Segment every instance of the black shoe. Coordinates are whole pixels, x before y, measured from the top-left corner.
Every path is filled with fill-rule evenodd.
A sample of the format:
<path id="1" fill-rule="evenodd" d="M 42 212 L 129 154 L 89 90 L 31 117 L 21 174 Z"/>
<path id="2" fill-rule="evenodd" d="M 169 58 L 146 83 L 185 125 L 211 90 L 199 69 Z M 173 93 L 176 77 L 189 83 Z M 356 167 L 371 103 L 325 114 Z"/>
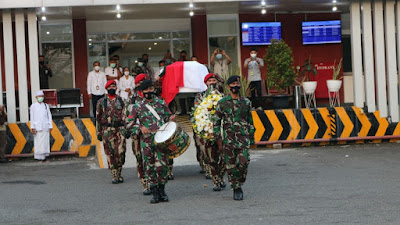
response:
<path id="1" fill-rule="evenodd" d="M 239 189 L 234 190 L 233 199 L 236 200 L 243 200 L 243 192 L 241 188 L 237 188 Z"/>
<path id="2" fill-rule="evenodd" d="M 219 186 L 214 186 L 213 189 L 213 191 L 221 191 L 221 187 Z"/>
<path id="3" fill-rule="evenodd" d="M 112 179 L 112 184 L 119 184 L 120 183 L 118 179 Z"/>
<path id="4" fill-rule="evenodd" d="M 206 179 L 211 179 L 211 176 L 210 175 L 206 175 L 205 178 Z"/>
<path id="5" fill-rule="evenodd" d="M 118 179 L 119 183 L 123 183 L 124 181 L 124 179 L 121 175 Z"/>
<path id="6" fill-rule="evenodd" d="M 202 174 L 204 174 L 206 171 L 202 168 L 199 173 Z"/>
<path id="7" fill-rule="evenodd" d="M 143 195 L 151 195 L 151 190 L 150 189 L 147 189 L 143 190 Z"/>
<path id="8" fill-rule="evenodd" d="M 165 185 L 159 185 L 160 203 L 161 202 L 167 202 L 169 201 L 168 197 L 165 192 Z"/>
<path id="9" fill-rule="evenodd" d="M 166 178 L 169 180 L 174 180 L 174 175 L 170 175 Z"/>
<path id="10" fill-rule="evenodd" d="M 153 195 L 153 196 L 150 202 L 152 204 L 159 203 L 160 199 L 160 194 L 157 186 L 153 186 L 155 187 L 151 187 L 151 191 Z"/>
<path id="11" fill-rule="evenodd" d="M 223 180 L 220 184 L 221 189 L 222 188 L 226 188 L 226 184 Z"/>

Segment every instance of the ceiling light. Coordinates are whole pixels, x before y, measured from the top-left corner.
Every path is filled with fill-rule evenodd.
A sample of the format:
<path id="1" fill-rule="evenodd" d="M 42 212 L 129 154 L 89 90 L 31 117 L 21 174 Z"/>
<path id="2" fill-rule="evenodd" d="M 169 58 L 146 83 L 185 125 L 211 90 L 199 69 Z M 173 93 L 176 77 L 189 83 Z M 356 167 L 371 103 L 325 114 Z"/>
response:
<path id="1" fill-rule="evenodd" d="M 117 18 L 121 18 L 121 14 L 119 12 L 116 16 Z"/>
<path id="2" fill-rule="evenodd" d="M 266 14 L 267 12 L 267 11 L 264 7 L 261 11 L 262 14 Z"/>
<path id="3" fill-rule="evenodd" d="M 116 10 L 120 10 L 121 8 L 119 4 L 117 5 L 116 6 Z"/>
<path id="4" fill-rule="evenodd" d="M 41 19 L 42 21 L 46 21 L 47 20 L 46 16 L 42 16 Z"/>
<path id="5" fill-rule="evenodd" d="M 261 5 L 264 6 L 266 5 L 266 2 L 265 1 L 261 1 Z"/>
<path id="6" fill-rule="evenodd" d="M 149 46 L 148 50 L 152 50 L 151 46 L 150 48 Z"/>
<path id="7" fill-rule="evenodd" d="M 158 45 L 159 44 L 155 42 L 154 45 Z"/>
<path id="8" fill-rule="evenodd" d="M 87 39 L 90 41 L 92 41 L 92 39 Z"/>
<path id="9" fill-rule="evenodd" d="M 51 33 L 48 31 L 45 33 L 48 35 Z"/>
<path id="10" fill-rule="evenodd" d="M 45 9 L 47 8 L 43 7 L 41 8 L 42 12 L 45 12 L 47 10 Z"/>
<path id="11" fill-rule="evenodd" d="M 89 43 L 89 46 L 93 45 L 91 44 L 93 43 Z"/>
<path id="12" fill-rule="evenodd" d="M 189 3 L 189 8 L 193 8 L 194 7 L 193 3 Z"/>
<path id="13" fill-rule="evenodd" d="M 159 39 L 163 39 L 160 35 Z"/>
<path id="14" fill-rule="evenodd" d="M 335 5 L 332 9 L 332 11 L 335 11 L 333 12 L 337 11 L 337 7 Z"/>
<path id="15" fill-rule="evenodd" d="M 332 0 L 332 3 L 337 3 L 337 1 L 336 0 Z"/>
<path id="16" fill-rule="evenodd" d="M 192 11 L 190 11 L 189 15 L 192 16 L 194 15 L 194 12 Z"/>

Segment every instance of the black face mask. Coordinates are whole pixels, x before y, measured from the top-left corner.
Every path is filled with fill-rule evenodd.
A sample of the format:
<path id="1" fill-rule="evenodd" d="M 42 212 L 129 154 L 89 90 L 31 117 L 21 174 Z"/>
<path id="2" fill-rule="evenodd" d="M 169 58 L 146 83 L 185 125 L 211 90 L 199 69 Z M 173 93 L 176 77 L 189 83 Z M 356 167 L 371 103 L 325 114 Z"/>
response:
<path id="1" fill-rule="evenodd" d="M 217 86 L 217 84 L 215 83 L 213 84 L 208 85 L 211 89 L 211 86 L 214 90 Z"/>
<path id="2" fill-rule="evenodd" d="M 40 66 L 41 65 L 44 65 L 44 61 L 39 61 Z"/>
<path id="3" fill-rule="evenodd" d="M 239 92 L 241 88 L 240 86 L 232 86 L 234 87 L 230 87 L 230 91 L 235 94 L 239 93 Z"/>
<path id="4" fill-rule="evenodd" d="M 143 59 L 144 63 L 148 63 L 148 59 L 144 59 L 144 61 Z"/>
<path id="5" fill-rule="evenodd" d="M 116 89 L 108 89 L 108 94 L 112 96 L 114 96 L 116 93 Z"/>
<path id="6" fill-rule="evenodd" d="M 149 100 L 151 100 L 152 99 L 154 94 L 156 93 L 152 92 L 146 92 L 148 93 L 143 93 L 145 98 Z"/>

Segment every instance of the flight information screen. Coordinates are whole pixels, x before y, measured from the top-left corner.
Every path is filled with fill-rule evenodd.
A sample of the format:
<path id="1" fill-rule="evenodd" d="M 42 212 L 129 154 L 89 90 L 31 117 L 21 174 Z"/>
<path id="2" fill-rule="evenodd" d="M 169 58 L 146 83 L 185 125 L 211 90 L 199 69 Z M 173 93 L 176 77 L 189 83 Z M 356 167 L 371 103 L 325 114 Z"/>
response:
<path id="1" fill-rule="evenodd" d="M 318 44 L 341 43 L 341 20 L 334 20 L 332 21 L 322 21 L 302 22 L 302 28 L 303 44 L 305 45 Z"/>
<path id="2" fill-rule="evenodd" d="M 245 22 L 243 23 L 242 24 L 242 43 L 244 46 L 259 45 L 270 45 L 271 43 L 271 39 L 276 39 L 278 42 L 281 38 L 281 23 L 279 22 Z"/>

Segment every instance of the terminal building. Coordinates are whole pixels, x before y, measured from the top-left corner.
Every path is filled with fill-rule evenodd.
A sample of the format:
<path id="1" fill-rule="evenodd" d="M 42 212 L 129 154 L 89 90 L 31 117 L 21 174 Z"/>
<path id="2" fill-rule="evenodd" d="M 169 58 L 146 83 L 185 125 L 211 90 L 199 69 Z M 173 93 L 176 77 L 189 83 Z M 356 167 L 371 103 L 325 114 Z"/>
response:
<path id="1" fill-rule="evenodd" d="M 244 60 L 249 57 L 250 48 L 258 48 L 258 57 L 263 57 L 267 53 L 268 42 L 252 37 L 248 29 L 260 26 L 265 30 L 275 25 L 280 32 L 275 33 L 292 48 L 295 67 L 301 66 L 311 56 L 313 62 L 327 68 L 332 68 L 333 62 L 343 59 L 343 84 L 340 91 L 341 101 L 359 107 L 365 107 L 370 112 L 380 111 L 380 116 L 390 118 L 394 123 L 399 121 L 398 67 L 400 63 L 399 50 L 400 42 L 400 5 L 393 0 L 372 1 L 330 0 L 253 0 L 249 1 L 229 0 L 70 0 L 24 0 L 12 1 L 0 0 L 1 15 L 0 32 L 1 61 L 0 66 L 0 89 L 4 97 L 0 99 L 0 104 L 6 103 L 9 123 L 29 121 L 29 105 L 34 99 L 34 93 L 40 89 L 38 56 L 43 54 L 51 67 L 53 76 L 49 78 L 49 88 L 58 90 L 79 88 L 82 99 L 82 106 L 78 107 L 80 116 L 90 116 L 90 103 L 86 90 L 86 79 L 94 61 L 99 61 L 102 67 L 107 67 L 111 56 L 118 55 L 122 66 L 133 67 L 140 56 L 145 53 L 149 55 L 149 63 L 154 68 L 158 68 L 158 62 L 169 51 L 176 60 L 182 50 L 186 51 L 188 58 L 196 56 L 199 62 L 209 67 L 212 72 L 210 57 L 216 48 L 225 50 L 232 60 L 230 67 L 231 73 L 248 73 L 243 67 Z M 335 35 L 318 34 L 321 38 L 308 41 L 303 35 L 307 21 L 308 25 L 333 24 L 340 29 Z M 322 84 L 328 78 L 322 73 L 316 79 Z M 263 95 L 270 95 L 269 90 L 263 82 Z M 327 99 L 326 95 L 322 94 L 316 98 Z M 336 36 L 331 39 L 324 36 Z"/>

